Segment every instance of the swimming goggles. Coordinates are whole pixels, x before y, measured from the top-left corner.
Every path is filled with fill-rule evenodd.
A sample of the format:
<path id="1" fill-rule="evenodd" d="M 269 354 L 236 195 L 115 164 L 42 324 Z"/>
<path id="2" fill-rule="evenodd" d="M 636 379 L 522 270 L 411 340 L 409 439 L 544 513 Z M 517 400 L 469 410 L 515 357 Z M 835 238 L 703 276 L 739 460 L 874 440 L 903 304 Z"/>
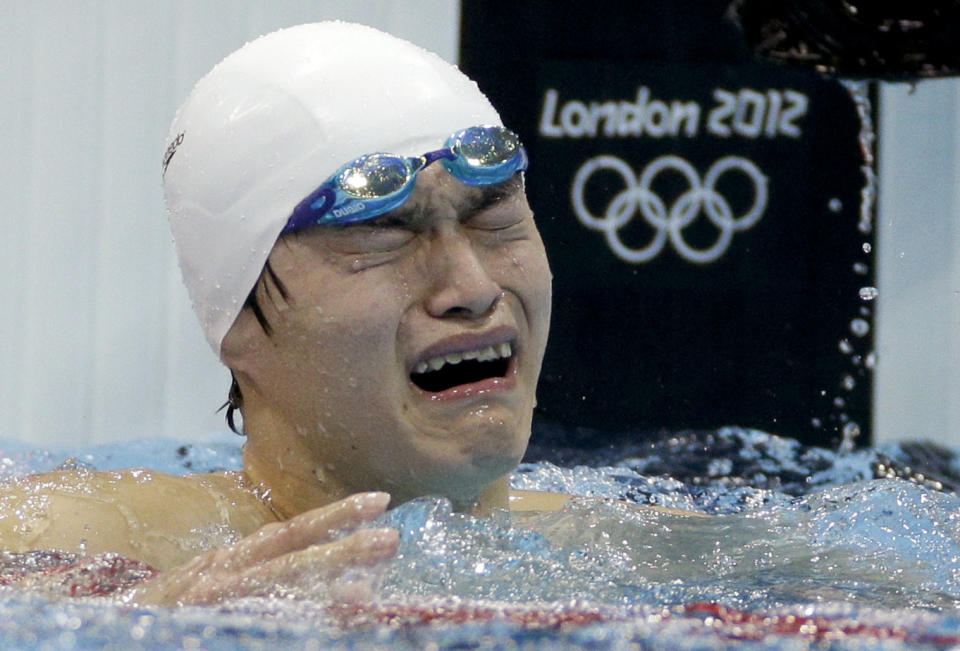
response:
<path id="1" fill-rule="evenodd" d="M 413 192 L 417 173 L 439 160 L 450 174 L 467 185 L 476 186 L 501 183 L 527 168 L 528 160 L 526 152 L 515 133 L 501 126 L 474 126 L 456 132 L 447 139 L 444 148 L 415 157 L 406 157 L 394 154 L 376 153 L 361 156 L 340 168 L 324 183 L 295 207 L 281 234 L 316 225 L 346 224 L 372 219 L 404 204 Z"/>

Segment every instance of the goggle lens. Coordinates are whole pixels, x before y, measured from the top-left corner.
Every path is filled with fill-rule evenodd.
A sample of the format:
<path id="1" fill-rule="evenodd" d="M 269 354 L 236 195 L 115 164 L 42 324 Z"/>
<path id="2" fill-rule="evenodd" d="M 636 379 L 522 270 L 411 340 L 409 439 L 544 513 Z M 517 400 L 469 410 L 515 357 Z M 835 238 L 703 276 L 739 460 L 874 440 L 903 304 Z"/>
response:
<path id="1" fill-rule="evenodd" d="M 404 160 L 395 156 L 387 154 L 372 154 L 358 159 L 339 175 L 339 181 L 340 189 L 350 196 L 360 199 L 373 199 L 387 196 L 402 189 L 410 179 L 410 171 Z"/>
<path id="2" fill-rule="evenodd" d="M 521 146 L 519 139 L 512 131 L 499 127 L 483 127 L 469 129 L 459 132 L 449 148 L 458 156 L 464 159 L 473 167 L 487 167 L 500 165 L 514 157 Z"/>
<path id="3" fill-rule="evenodd" d="M 459 131 L 448 139 L 445 148 L 411 158 L 385 153 L 377 153 L 361 156 L 343 167 L 295 208 L 282 232 L 286 233 L 318 224 L 343 224 L 370 219 L 403 205 L 413 190 L 415 176 L 423 168 L 439 160 L 451 175 L 467 185 L 488 185 L 505 181 L 515 174 L 526 169 L 528 159 L 517 135 L 502 126 L 476 126 Z"/>

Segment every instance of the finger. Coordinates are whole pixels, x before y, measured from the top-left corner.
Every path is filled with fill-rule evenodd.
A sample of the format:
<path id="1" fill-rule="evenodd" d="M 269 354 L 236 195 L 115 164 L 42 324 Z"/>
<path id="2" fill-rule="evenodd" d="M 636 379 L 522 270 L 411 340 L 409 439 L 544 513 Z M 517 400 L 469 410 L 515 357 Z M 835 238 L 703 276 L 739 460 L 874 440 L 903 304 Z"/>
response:
<path id="1" fill-rule="evenodd" d="M 392 557 L 396 552 L 399 542 L 399 533 L 394 529 L 372 529 L 359 531 L 335 542 L 312 546 L 269 561 L 259 566 L 251 568 L 238 577 L 233 577 L 232 585 L 225 589 L 223 595 L 242 596 L 253 594 L 293 594 L 317 597 L 328 595 L 333 581 L 347 572 L 355 582 L 365 569 L 371 573 L 374 567 Z"/>
<path id="2" fill-rule="evenodd" d="M 365 594 L 360 570 L 372 568 L 395 554 L 399 540 L 399 533 L 393 529 L 371 529 L 357 532 L 338 541 L 314 546 L 290 553 L 239 573 L 222 564 L 209 562 L 209 554 L 199 557 L 193 562 L 161 574 L 130 592 L 127 598 L 130 603 L 141 605 L 153 604 L 166 606 L 213 603 L 226 598 L 254 595 L 273 595 L 296 594 L 321 598 L 342 591 L 331 585 L 335 578 L 350 573 L 351 586 L 357 586 L 357 598 L 362 599 L 372 588 L 367 589 Z M 375 577 L 365 585 L 372 586 L 375 582 Z"/>
<path id="3" fill-rule="evenodd" d="M 267 525 L 238 543 L 233 550 L 230 564 L 235 568 L 249 567 L 315 545 L 332 541 L 381 515 L 385 510 L 390 498 L 389 494 L 381 492 L 370 492 L 357 494 L 326 506 L 303 513 L 286 522 Z"/>

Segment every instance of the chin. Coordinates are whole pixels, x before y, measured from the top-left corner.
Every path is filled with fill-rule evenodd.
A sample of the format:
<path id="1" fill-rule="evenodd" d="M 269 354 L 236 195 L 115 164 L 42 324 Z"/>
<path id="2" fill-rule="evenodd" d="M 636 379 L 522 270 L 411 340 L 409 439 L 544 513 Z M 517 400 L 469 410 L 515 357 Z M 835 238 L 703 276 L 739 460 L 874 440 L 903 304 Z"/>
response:
<path id="1" fill-rule="evenodd" d="M 486 445 L 478 445 L 471 450 L 470 461 L 462 471 L 465 476 L 472 476 L 483 489 L 490 483 L 508 474 L 514 470 L 522 458 L 526 450 L 529 433 L 521 437 L 514 436 L 506 440 L 502 439 L 496 442 L 486 441 Z"/>
<path id="2" fill-rule="evenodd" d="M 401 502 L 421 496 L 433 495 L 445 497 L 460 505 L 474 502 L 490 484 L 510 473 L 516 467 L 526 448 L 525 441 L 515 442 L 508 447 L 501 445 L 492 449 L 488 446 L 478 450 L 474 445 L 468 454 L 461 453 L 455 458 L 425 460 L 421 465 L 424 470 L 409 478 L 407 482 L 396 482 L 406 484 L 409 492 L 404 496 L 398 485 L 392 491 Z"/>
<path id="3" fill-rule="evenodd" d="M 529 419 L 507 418 L 493 422 L 489 419 L 478 423 L 464 434 L 461 453 L 464 457 L 472 459 L 472 463 L 479 469 L 497 466 L 506 466 L 505 472 L 509 471 L 519 462 L 526 450 L 530 434 L 530 426 Z"/>

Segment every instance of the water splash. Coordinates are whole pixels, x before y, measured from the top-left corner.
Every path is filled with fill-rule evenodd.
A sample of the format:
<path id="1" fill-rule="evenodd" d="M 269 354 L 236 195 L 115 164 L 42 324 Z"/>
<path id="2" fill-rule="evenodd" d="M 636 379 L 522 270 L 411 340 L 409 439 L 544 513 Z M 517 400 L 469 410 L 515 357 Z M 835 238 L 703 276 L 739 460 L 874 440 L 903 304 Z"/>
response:
<path id="1" fill-rule="evenodd" d="M 474 647 L 629 648 L 823 648 L 946 648 L 960 641 L 960 574 L 954 570 L 960 557 L 960 503 L 951 490 L 960 483 L 960 464 L 954 451 L 903 445 L 840 454 L 752 430 L 727 428 L 714 432 L 680 433 L 663 438 L 579 453 L 578 461 L 565 468 L 545 460 L 522 465 L 512 478 L 516 488 L 562 489 L 599 498 L 575 501 L 562 511 L 546 514 L 498 514 L 487 520 L 454 513 L 445 500 L 427 498 L 410 502 L 383 517 L 402 532 L 400 555 L 388 568 L 381 600 L 349 613 L 317 600 L 242 599 L 214 608 L 135 610 L 99 601 L 51 601 L 12 590 L 0 603 L 0 644 L 11 647 L 83 648 L 375 648 Z M 198 454 L 190 444 L 161 442 L 156 459 L 183 473 L 237 463 L 240 441 L 233 437 L 206 447 L 220 454 Z M 21 451 L 12 466 L 47 471 L 64 456 Z M 69 454 L 100 468 L 103 457 L 129 457 L 128 444 Z M 711 518 L 692 518 L 635 509 L 638 503 L 666 504 L 716 515 Z M 141 453 L 154 447 L 138 442 Z"/>

